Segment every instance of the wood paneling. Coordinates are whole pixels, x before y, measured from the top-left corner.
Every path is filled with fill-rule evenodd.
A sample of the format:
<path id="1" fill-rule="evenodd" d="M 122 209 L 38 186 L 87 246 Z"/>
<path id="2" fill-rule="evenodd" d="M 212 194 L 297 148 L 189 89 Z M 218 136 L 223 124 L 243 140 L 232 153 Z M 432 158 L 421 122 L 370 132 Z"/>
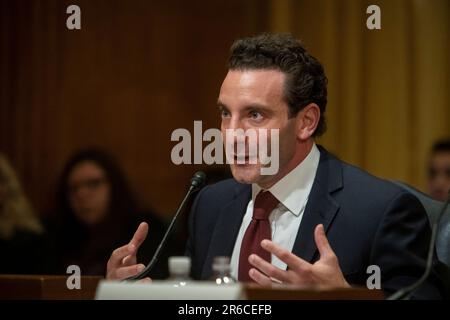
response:
<path id="1" fill-rule="evenodd" d="M 81 8 L 82 28 L 77 31 L 70 31 L 65 28 L 66 7 L 74 1 L 0 1 L 1 5 L 0 150 L 6 153 L 16 167 L 30 197 L 39 211 L 45 212 L 51 203 L 55 182 L 66 159 L 74 152 L 84 147 L 99 146 L 112 152 L 123 166 L 140 198 L 163 214 L 170 214 L 176 208 L 191 175 L 197 169 L 191 165 L 173 166 L 170 157 L 170 150 L 176 144 L 170 141 L 171 131 L 182 127 L 193 131 L 193 120 L 204 120 L 204 128 L 219 126 L 219 118 L 215 103 L 222 79 L 226 72 L 226 62 L 230 45 L 235 38 L 265 30 L 265 1 L 190 1 L 174 0 L 156 1 L 140 0 L 124 1 L 112 0 L 76 1 Z"/>

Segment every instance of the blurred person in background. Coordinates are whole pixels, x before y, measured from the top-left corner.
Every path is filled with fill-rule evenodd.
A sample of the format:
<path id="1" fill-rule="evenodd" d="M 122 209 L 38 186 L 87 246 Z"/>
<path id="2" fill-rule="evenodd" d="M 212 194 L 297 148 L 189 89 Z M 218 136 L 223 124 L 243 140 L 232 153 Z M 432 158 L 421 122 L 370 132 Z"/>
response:
<path id="1" fill-rule="evenodd" d="M 437 200 L 441 201 L 445 201 L 447 199 L 450 188 L 450 139 L 437 141 L 432 147 L 429 159 L 428 166 L 428 189 L 430 196 Z"/>
<path id="2" fill-rule="evenodd" d="M 0 253 L 1 257 L 0 269 L 0 273 L 5 274 L 31 274 L 40 273 L 42 266 L 40 260 L 43 240 L 42 236 L 44 231 L 43 227 L 23 192 L 16 174 L 14 170 L 4 155 L 0 154 Z"/>
<path id="3" fill-rule="evenodd" d="M 148 262 L 156 249 L 165 231 L 165 223 L 152 212 L 148 211 L 143 212 L 138 207 L 121 169 L 113 158 L 107 152 L 97 149 L 88 149 L 80 152 L 72 156 L 65 166 L 60 179 L 57 190 L 57 207 L 54 214 L 54 220 L 50 224 L 51 235 L 48 243 L 53 244 L 48 262 L 51 273 L 65 273 L 68 265 L 79 265 L 82 275 L 104 275 L 106 263 L 112 250 L 119 245 L 127 242 L 142 219 L 149 222 L 149 227 L 152 231 L 152 237 L 146 240 L 143 245 L 141 261 Z M 157 279 L 165 278 L 167 274 L 167 257 L 163 257 L 153 270 L 152 275 Z M 167 249 L 166 254 L 171 252 Z"/>

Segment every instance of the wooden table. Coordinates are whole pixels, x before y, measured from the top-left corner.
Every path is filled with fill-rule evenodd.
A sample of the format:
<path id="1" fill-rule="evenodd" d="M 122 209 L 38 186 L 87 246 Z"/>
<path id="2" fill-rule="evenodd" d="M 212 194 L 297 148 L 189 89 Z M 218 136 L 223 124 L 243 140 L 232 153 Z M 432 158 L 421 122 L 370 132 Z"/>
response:
<path id="1" fill-rule="evenodd" d="M 59 299 L 94 299 L 96 288 L 99 282 L 104 277 L 96 276 L 81 276 L 81 288 L 69 290 L 66 284 L 68 276 L 46 275 L 0 275 L 0 299 L 36 299 L 40 300 Z"/>
<path id="2" fill-rule="evenodd" d="M 66 284 L 68 276 L 44 275 L 0 275 L 0 299 L 35 299 L 40 300 L 63 299 L 94 299 L 98 283 L 104 277 L 96 276 L 81 276 L 81 289 L 68 289 Z M 363 288 L 340 289 L 334 290 L 320 290 L 304 289 L 280 287 L 276 288 L 263 288 L 253 285 L 249 285 L 245 287 L 245 294 L 248 300 L 339 300 L 351 300 L 358 299 L 377 300 L 385 298 L 383 294 L 380 290 L 370 290 Z"/>

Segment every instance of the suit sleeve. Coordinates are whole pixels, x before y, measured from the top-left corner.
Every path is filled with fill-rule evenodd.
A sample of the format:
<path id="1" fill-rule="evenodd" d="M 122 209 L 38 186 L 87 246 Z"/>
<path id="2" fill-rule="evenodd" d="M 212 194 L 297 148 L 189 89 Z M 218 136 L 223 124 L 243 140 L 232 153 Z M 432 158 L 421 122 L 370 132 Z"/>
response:
<path id="1" fill-rule="evenodd" d="M 370 255 L 370 264 L 379 266 L 381 273 L 381 281 L 382 289 L 388 294 L 392 293 L 417 281 L 422 275 L 425 269 L 428 250 L 431 235 L 431 231 L 426 213 L 424 208 L 418 199 L 413 195 L 407 192 L 402 192 L 398 194 L 388 203 L 382 219 L 378 227 Z M 421 299 L 437 299 L 441 298 L 441 290 L 438 278 L 433 271 L 427 282 L 411 297 Z M 435 257 L 434 264 L 438 263 Z"/>

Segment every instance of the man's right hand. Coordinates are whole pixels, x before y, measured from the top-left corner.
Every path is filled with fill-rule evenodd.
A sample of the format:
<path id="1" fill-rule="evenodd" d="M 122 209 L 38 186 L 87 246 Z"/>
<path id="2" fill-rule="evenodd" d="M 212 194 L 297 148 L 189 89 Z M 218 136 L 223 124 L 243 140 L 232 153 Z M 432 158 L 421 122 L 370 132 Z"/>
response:
<path id="1" fill-rule="evenodd" d="M 136 257 L 138 249 L 145 239 L 148 232 L 148 223 L 142 222 L 138 227 L 131 241 L 127 244 L 114 250 L 107 264 L 107 269 L 106 278 L 109 280 L 122 280 L 135 275 L 142 271 L 146 266 L 142 264 L 137 264 L 137 259 Z M 145 278 L 144 280 L 150 281 L 150 278 Z"/>

